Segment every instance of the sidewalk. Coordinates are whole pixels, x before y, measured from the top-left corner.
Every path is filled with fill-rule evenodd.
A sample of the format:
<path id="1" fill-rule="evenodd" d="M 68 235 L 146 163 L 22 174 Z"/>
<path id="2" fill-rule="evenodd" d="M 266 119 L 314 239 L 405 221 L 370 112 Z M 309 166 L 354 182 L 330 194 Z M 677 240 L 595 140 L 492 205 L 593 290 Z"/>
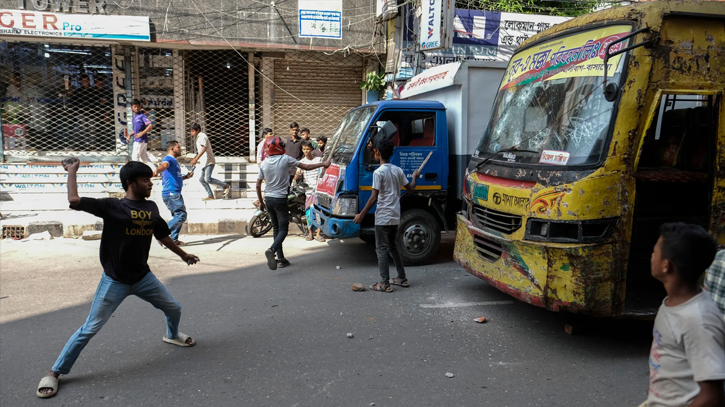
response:
<path id="1" fill-rule="evenodd" d="M 47 231 L 54 237 L 62 236 L 68 238 L 81 236 L 86 231 L 102 230 L 103 220 L 85 212 L 68 210 L 66 211 L 39 211 L 6 213 L 0 223 L 4 235 L 8 233 L 22 231 L 25 237 L 31 234 Z M 254 213 L 254 209 L 241 209 L 239 210 L 189 210 L 187 220 L 182 229 L 181 234 L 200 235 L 235 234 L 244 235 L 248 220 Z M 159 207 L 162 218 L 168 221 L 171 217 L 166 207 L 162 203 Z"/>

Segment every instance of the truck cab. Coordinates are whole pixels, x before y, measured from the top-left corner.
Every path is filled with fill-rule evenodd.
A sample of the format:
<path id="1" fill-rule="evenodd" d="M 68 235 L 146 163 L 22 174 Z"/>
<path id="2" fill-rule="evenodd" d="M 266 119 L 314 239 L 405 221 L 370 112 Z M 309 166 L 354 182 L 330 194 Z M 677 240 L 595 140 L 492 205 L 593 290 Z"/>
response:
<path id="1" fill-rule="evenodd" d="M 408 179 L 412 179 L 412 174 L 428 158 L 417 183 L 416 194 L 404 193 L 401 199 L 401 220 L 397 237 L 399 249 L 406 265 L 427 264 L 437 252 L 440 241 L 441 230 L 447 230 L 445 211 L 448 206 L 448 138 L 446 108 L 440 102 L 395 100 L 377 102 L 361 106 L 348 112 L 329 142 L 324 159 L 333 162 L 322 174 L 316 192 L 316 202 L 311 208 L 311 222 L 330 238 L 352 238 L 359 237 L 368 242 L 374 241 L 374 207 L 360 225 L 354 223 L 353 218 L 366 203 L 372 194 L 373 173 L 380 165 L 369 146 L 371 138 L 388 122 L 392 123 L 397 131 L 392 138 L 395 149 L 390 162 L 402 168 Z"/>

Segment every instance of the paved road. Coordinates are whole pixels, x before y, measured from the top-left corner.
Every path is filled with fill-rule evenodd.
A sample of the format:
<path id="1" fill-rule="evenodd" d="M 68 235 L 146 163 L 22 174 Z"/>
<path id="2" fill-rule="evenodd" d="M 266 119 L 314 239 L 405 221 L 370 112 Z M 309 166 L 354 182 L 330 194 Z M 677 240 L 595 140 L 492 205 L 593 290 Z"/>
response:
<path id="1" fill-rule="evenodd" d="M 650 322 L 594 320 L 582 336 L 568 336 L 562 328 L 569 318 L 515 301 L 465 272 L 452 261 L 452 236 L 447 236 L 435 265 L 408 269 L 412 287 L 388 293 L 350 291 L 351 283 L 377 281 L 376 259 L 373 247 L 356 240 L 310 243 L 296 236 L 288 239 L 287 254 L 294 266 L 276 271 L 267 270 L 262 253 L 272 239 L 235 236 L 188 237 L 188 251 L 201 257 L 201 264 L 189 267 L 154 243 L 149 265 L 183 306 L 181 331 L 193 336 L 199 344 L 192 348 L 178 348 L 160 341 L 166 329 L 162 314 L 134 296 L 123 303 L 102 331 L 92 340 L 69 375 L 61 377 L 60 393 L 51 400 L 38 400 L 33 393 L 39 379 L 49 369 L 70 335 L 84 322 L 99 276 L 98 241 L 59 239 L 45 242 L 0 242 L 0 406 L 372 406 L 612 406 L 636 406 L 646 397 Z M 472 319 L 485 315 L 491 322 L 476 325 Z"/>

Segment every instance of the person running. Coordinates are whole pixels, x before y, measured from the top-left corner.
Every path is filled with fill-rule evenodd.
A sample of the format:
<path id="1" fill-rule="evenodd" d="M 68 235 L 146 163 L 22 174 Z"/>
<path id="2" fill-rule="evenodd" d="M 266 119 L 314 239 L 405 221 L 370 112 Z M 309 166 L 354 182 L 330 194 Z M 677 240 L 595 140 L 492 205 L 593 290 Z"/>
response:
<path id="1" fill-rule="evenodd" d="M 179 143 L 171 139 L 166 145 L 168 154 L 156 170 L 156 174 L 162 174 L 162 197 L 163 201 L 172 215 L 172 219 L 168 224 L 171 239 L 181 247 L 186 243 L 179 241 L 179 234 L 183 225 L 187 218 L 187 212 L 181 192 L 183 185 L 183 181 L 194 176 L 192 172 L 182 176 L 181 168 L 176 158 L 181 156 L 181 149 Z"/>
<path id="2" fill-rule="evenodd" d="M 314 164 L 304 164 L 285 154 L 285 143 L 278 137 L 274 136 L 267 139 L 264 146 L 268 157 L 260 166 L 256 187 L 257 196 L 259 200 L 259 209 L 264 211 L 267 207 L 272 224 L 274 240 L 271 247 L 265 251 L 268 267 L 272 270 L 289 266 L 289 262 L 284 256 L 282 244 L 288 234 L 289 220 L 288 194 L 290 183 L 289 171 L 294 171 L 298 168 L 307 171 L 323 167 L 329 167 L 330 161 Z M 263 181 L 267 181 L 264 199 L 262 195 L 261 187 Z"/>
<path id="3" fill-rule="evenodd" d="M 401 214 L 400 203 L 400 191 L 402 187 L 409 192 L 414 192 L 416 185 L 416 181 L 420 174 L 418 170 L 413 171 L 411 183 L 408 181 L 402 169 L 389 162 L 394 150 L 394 146 L 390 140 L 384 139 L 377 142 L 374 151 L 376 159 L 380 160 L 381 166 L 373 172 L 372 194 L 362 211 L 354 217 L 354 222 L 360 224 L 371 209 L 377 202 L 377 208 L 375 214 L 375 231 L 376 249 L 381 281 L 370 286 L 370 290 L 386 292 L 392 292 L 388 261 L 388 254 L 392 257 L 396 266 L 398 276 L 392 280 L 392 284 L 404 287 L 409 287 L 402 260 L 396 244 L 396 237 Z"/>
<path id="4" fill-rule="evenodd" d="M 209 184 L 224 187 L 222 195 L 226 198 L 231 190 L 231 184 L 212 178 L 213 170 L 215 166 L 215 158 L 209 138 L 205 133 L 201 132 L 201 128 L 199 124 L 193 123 L 190 128 L 191 135 L 196 138 L 197 155 L 190 162 L 193 167 L 199 164 L 202 168 L 200 182 L 207 193 L 207 197 L 201 199 L 204 201 L 214 200 L 215 198 Z"/>
<path id="5" fill-rule="evenodd" d="M 98 199 L 78 197 L 77 176 L 80 161 L 76 158 L 74 163 L 63 165 L 68 174 L 68 200 L 72 209 L 90 213 L 103 219 L 103 228 L 100 246 L 100 258 L 103 271 L 87 320 L 69 339 L 49 373 L 41 379 L 35 394 L 41 398 L 48 398 L 57 394 L 60 375 L 68 374 L 82 351 L 91 339 L 103 326 L 126 297 L 134 295 L 148 302 L 166 314 L 166 335 L 162 338 L 164 342 L 186 347 L 195 345 L 195 340 L 179 331 L 181 307 L 168 290 L 154 275 L 147 264 L 152 235 L 189 265 L 196 263 L 199 258 L 180 249 L 169 236 L 170 231 L 160 215 L 156 204 L 149 200 L 153 184 L 151 180 L 152 170 L 143 163 L 132 161 L 124 165 L 120 171 L 120 179 L 126 194 L 123 199 L 111 198 Z"/>
<path id="6" fill-rule="evenodd" d="M 651 275 L 664 285 L 667 295 L 660 307 L 654 322 L 653 337 L 649 360 L 650 378 L 647 407 L 725 406 L 725 395 L 723 385 L 725 378 L 725 323 L 719 310 L 707 291 L 700 289 L 699 279 L 715 258 L 717 247 L 715 239 L 700 226 L 681 223 L 669 223 L 661 226 L 660 235 L 651 255 Z"/>
<path id="7" fill-rule="evenodd" d="M 325 239 L 321 235 L 320 229 L 318 227 L 316 236 L 314 236 L 314 227 L 311 222 L 310 215 L 310 208 L 314 201 L 315 197 L 314 193 L 317 183 L 319 173 L 318 169 L 308 171 L 304 171 L 298 168 L 296 179 L 300 180 L 306 184 L 305 190 L 306 196 L 305 205 L 305 209 L 308 228 L 308 233 L 304 240 L 310 241 L 315 240 L 319 242 L 325 242 Z M 322 162 L 322 158 L 313 156 L 313 148 L 308 140 L 303 140 L 302 145 L 304 156 L 299 162 L 303 164 L 316 164 Z"/>
<path id="8" fill-rule="evenodd" d="M 133 129 L 132 133 L 128 134 L 126 138 L 127 143 L 130 143 L 132 138 L 134 139 L 132 154 L 132 161 L 140 161 L 147 164 L 152 168 L 154 167 L 147 150 L 148 150 L 149 133 L 153 127 L 151 122 L 144 113 L 142 108 L 141 103 L 138 99 L 134 99 L 131 106 L 134 114 L 133 121 Z"/>

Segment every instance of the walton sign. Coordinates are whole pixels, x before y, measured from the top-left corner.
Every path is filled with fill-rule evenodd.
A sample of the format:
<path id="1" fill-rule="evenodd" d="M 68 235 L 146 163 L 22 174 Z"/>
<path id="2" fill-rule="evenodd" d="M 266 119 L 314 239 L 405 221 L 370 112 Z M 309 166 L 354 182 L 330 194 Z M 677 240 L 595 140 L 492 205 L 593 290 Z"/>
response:
<path id="1" fill-rule="evenodd" d="M 100 14 L 106 14 L 106 0 L 22 0 L 18 0 L 18 9 L 23 10 L 27 10 L 29 4 L 34 10 L 41 11 L 47 11 L 71 13 Z"/>

